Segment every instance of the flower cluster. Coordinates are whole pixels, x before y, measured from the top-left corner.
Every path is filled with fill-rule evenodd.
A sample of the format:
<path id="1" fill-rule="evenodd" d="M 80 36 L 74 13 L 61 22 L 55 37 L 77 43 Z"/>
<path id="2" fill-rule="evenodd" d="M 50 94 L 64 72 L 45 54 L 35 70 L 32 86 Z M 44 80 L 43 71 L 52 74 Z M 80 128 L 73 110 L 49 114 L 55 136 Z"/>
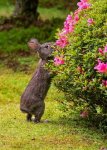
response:
<path id="1" fill-rule="evenodd" d="M 63 48 L 68 44 L 68 40 L 67 36 L 62 35 L 59 37 L 61 38 L 56 41 L 56 45 L 61 46 L 59 47 Z"/>
<path id="2" fill-rule="evenodd" d="M 95 69 L 100 73 L 107 73 L 107 63 L 101 62 L 101 61 L 97 64 L 99 65 L 97 65 L 93 68 Z"/>
<path id="3" fill-rule="evenodd" d="M 96 70 L 100 73 L 104 73 L 107 74 L 107 62 L 105 63 L 100 61 L 102 60 L 98 59 L 98 64 L 93 68 Z M 101 48 L 98 49 L 98 50 L 101 55 L 105 55 L 107 52 L 107 44 L 104 48 L 104 50 Z"/>
<path id="4" fill-rule="evenodd" d="M 79 15 L 77 11 L 75 14 L 74 12 L 74 17 L 70 15 L 68 15 L 64 23 L 64 27 L 61 32 L 60 34 L 59 32 L 59 38 L 56 42 L 56 45 L 62 48 L 63 48 L 69 44 L 67 36 L 68 34 L 74 32 L 75 26 L 79 20 Z"/>
<path id="5" fill-rule="evenodd" d="M 74 32 L 75 26 L 77 23 L 79 19 L 79 16 L 76 12 L 74 16 L 74 17 L 70 15 L 68 15 L 64 23 L 64 27 L 61 32 L 60 34 L 59 32 L 59 38 L 56 42 L 56 45 L 62 48 L 66 47 L 69 43 L 68 41 L 67 34 Z"/>
<path id="6" fill-rule="evenodd" d="M 86 9 L 90 8 L 91 4 L 88 3 L 88 0 L 82 0 L 76 4 L 78 5 L 80 10 Z"/>
<path id="7" fill-rule="evenodd" d="M 96 71 L 105 75 L 107 75 L 107 62 L 103 62 L 99 59 L 98 58 L 98 64 L 93 68 L 96 70 L 98 70 Z M 106 55 L 107 51 L 107 44 L 104 48 L 104 50 L 101 48 L 98 49 L 99 53 L 104 56 Z M 107 87 L 107 80 L 102 80 L 102 85 Z"/>
<path id="8" fill-rule="evenodd" d="M 83 9 L 87 9 L 90 8 L 91 4 L 87 1 L 89 0 L 79 0 L 81 1 L 77 3 L 78 7 L 78 9 L 73 13 L 75 14 L 71 15 L 69 14 L 66 19 L 64 23 L 64 27 L 63 28 L 59 34 L 59 38 L 56 42 L 56 45 L 61 48 L 63 49 L 64 48 L 69 44 L 68 37 L 69 34 L 74 32 L 76 25 L 78 22 L 80 18 L 79 19 L 79 14 Z M 90 25 L 94 24 L 94 23 L 93 19 L 89 18 L 88 21 L 88 25 Z M 57 62 L 56 59 L 56 57 L 54 62 Z M 57 63 L 53 63 L 55 64 Z M 60 62 L 59 64 L 61 64 Z"/>
<path id="9" fill-rule="evenodd" d="M 66 21 L 64 23 L 64 27 L 63 31 L 67 34 L 68 33 L 72 33 L 74 31 L 75 25 L 78 21 L 79 20 L 79 16 L 80 15 L 76 14 L 75 13 L 74 18 L 70 15 L 68 15 Z"/>

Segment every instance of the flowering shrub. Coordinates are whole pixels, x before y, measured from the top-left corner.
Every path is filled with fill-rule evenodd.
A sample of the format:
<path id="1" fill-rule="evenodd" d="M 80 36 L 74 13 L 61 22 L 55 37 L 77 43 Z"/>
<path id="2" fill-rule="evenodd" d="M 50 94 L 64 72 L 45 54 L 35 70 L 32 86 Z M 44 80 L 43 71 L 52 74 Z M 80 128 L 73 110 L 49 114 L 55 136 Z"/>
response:
<path id="1" fill-rule="evenodd" d="M 67 18 L 64 23 L 64 26 L 62 30 L 58 32 L 58 39 L 56 42 L 56 49 L 53 56 L 63 57 L 65 63 L 61 63 L 58 65 L 54 65 L 56 63 L 50 62 L 49 66 L 52 71 L 58 73 L 54 80 L 55 84 L 59 89 L 65 93 L 66 100 L 65 100 L 64 104 L 69 105 L 67 104 L 73 103 L 73 105 L 70 105 L 69 109 L 73 107 L 78 105 L 82 107 L 84 113 L 84 109 L 88 108 L 94 114 L 107 114 L 107 9 L 106 0 L 82 0 L 77 4 L 78 8 L 73 14 L 69 14 Z"/>

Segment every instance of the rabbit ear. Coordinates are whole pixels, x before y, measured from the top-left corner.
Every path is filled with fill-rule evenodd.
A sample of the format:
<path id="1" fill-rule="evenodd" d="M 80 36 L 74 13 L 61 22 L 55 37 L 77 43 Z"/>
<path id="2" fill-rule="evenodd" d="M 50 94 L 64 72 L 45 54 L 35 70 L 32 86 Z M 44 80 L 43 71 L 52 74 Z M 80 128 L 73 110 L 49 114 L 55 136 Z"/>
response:
<path id="1" fill-rule="evenodd" d="M 40 44 L 37 39 L 33 38 L 28 41 L 28 46 L 30 49 L 38 51 L 40 47 Z"/>
<path id="2" fill-rule="evenodd" d="M 30 41 L 32 42 L 39 43 L 37 39 L 35 38 L 31 38 Z"/>

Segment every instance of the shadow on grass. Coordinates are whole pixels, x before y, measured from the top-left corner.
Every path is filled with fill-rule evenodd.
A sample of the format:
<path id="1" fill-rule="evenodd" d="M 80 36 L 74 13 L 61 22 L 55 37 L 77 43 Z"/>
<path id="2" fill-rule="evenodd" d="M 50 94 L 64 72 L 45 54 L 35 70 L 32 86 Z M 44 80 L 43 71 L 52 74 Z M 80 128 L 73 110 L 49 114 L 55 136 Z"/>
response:
<path id="1" fill-rule="evenodd" d="M 106 140 L 107 138 L 107 132 L 102 131 L 104 130 L 99 129 L 92 123 L 88 120 L 85 120 L 78 117 L 77 119 L 77 117 L 73 118 L 62 117 L 62 118 L 57 119 L 59 120 L 52 120 L 48 123 L 50 124 L 63 126 L 63 127 L 68 129 L 68 131 L 65 131 L 69 133 L 67 134 L 73 134 L 71 135 L 77 134 L 81 134 L 86 137 L 90 138 L 94 138 L 94 136 L 96 140 L 96 138 L 100 139 L 100 138 L 104 140 Z"/>

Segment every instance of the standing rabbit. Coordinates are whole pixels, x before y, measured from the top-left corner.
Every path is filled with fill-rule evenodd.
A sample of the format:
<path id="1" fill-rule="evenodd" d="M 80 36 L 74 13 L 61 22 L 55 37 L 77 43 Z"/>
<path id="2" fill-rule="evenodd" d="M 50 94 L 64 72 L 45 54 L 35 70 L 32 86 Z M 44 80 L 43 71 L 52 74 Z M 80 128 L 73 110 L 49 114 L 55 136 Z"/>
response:
<path id="1" fill-rule="evenodd" d="M 52 79 L 49 71 L 45 68 L 45 64 L 47 63 L 48 59 L 52 58 L 51 57 L 51 54 L 53 50 L 52 45 L 53 45 L 52 43 L 48 43 L 40 44 L 39 43 L 36 39 L 32 39 L 28 42 L 28 46 L 32 49 L 37 51 L 35 52 L 38 52 L 40 59 L 36 70 L 35 71 L 33 76 L 26 88 L 24 92 L 21 97 L 20 106 L 20 110 L 23 112 L 27 113 L 27 121 L 31 121 L 32 119 L 32 115 L 36 116 L 35 117 L 34 122 L 40 122 L 40 121 L 45 109 L 45 105 L 44 100 L 46 96 L 51 83 L 51 79 Z"/>

